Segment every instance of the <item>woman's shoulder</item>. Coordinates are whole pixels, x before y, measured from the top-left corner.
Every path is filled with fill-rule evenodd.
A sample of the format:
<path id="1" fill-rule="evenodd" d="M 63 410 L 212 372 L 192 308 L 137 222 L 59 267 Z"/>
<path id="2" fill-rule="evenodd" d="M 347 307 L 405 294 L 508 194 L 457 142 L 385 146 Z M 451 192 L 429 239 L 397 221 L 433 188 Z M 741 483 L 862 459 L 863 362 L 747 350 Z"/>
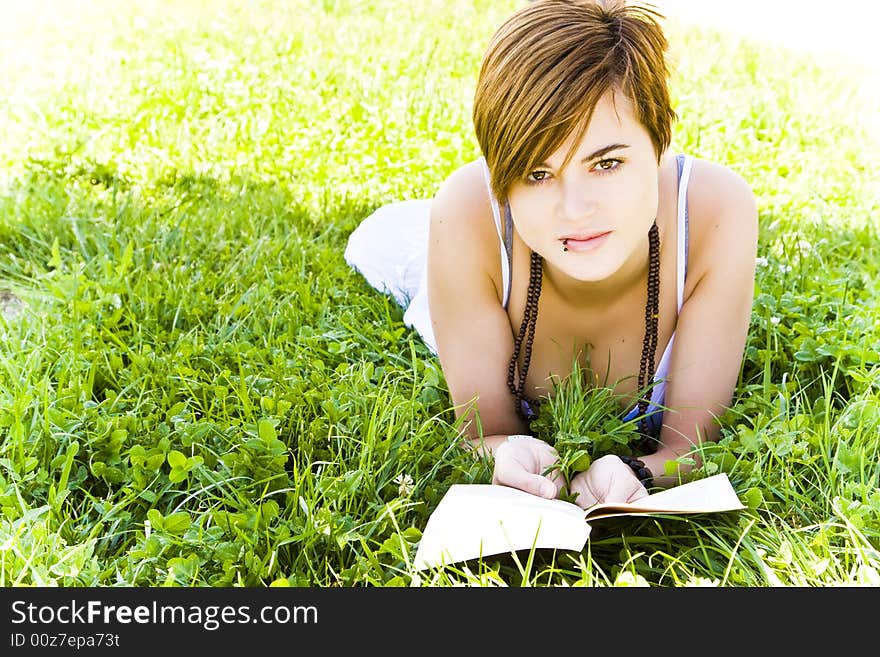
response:
<path id="1" fill-rule="evenodd" d="M 455 170 L 441 183 L 433 200 L 434 205 L 440 210 L 440 214 L 461 216 L 466 215 L 473 217 L 480 214 L 492 214 L 491 205 L 486 178 L 485 165 L 482 157 L 461 166 Z"/>
<path id="2" fill-rule="evenodd" d="M 499 239 L 495 225 L 491 200 L 483 160 L 481 158 L 463 165 L 451 173 L 441 184 L 432 202 L 431 215 L 432 229 L 455 236 L 456 240 L 470 240 L 473 245 L 481 249 L 498 250 Z"/>
<path id="3" fill-rule="evenodd" d="M 689 252 L 695 273 L 706 273 L 713 264 L 723 262 L 727 257 L 753 257 L 757 234 L 757 213 L 755 197 L 750 185 L 744 177 L 728 166 L 708 160 L 694 158 L 687 194 L 689 229 Z"/>
<path id="4" fill-rule="evenodd" d="M 481 158 L 463 165 L 451 173 L 441 184 L 432 201 L 430 217 L 429 250 L 433 250 L 441 257 L 429 258 L 429 265 L 460 274 L 466 271 L 469 277 L 482 273 L 489 277 L 497 290 L 502 288 L 500 261 L 501 244 L 495 222 L 484 163 Z"/>
<path id="5" fill-rule="evenodd" d="M 688 189 L 688 197 L 689 207 L 693 207 L 698 211 L 715 215 L 723 212 L 730 207 L 738 207 L 744 204 L 754 203 L 754 195 L 750 186 L 745 178 L 728 166 L 716 162 L 695 157 Z"/>

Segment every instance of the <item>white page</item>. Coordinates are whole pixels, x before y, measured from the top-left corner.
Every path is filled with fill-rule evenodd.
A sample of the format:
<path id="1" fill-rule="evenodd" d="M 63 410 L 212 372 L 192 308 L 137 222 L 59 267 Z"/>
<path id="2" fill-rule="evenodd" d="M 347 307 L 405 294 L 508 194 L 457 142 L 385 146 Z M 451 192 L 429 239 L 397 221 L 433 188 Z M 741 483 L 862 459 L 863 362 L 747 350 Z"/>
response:
<path id="1" fill-rule="evenodd" d="M 698 479 L 660 491 L 629 504 L 623 503 L 597 504 L 584 513 L 588 521 L 612 515 L 629 515 L 643 513 L 695 513 L 716 512 L 741 509 L 745 508 L 734 491 L 725 472 L 702 479 Z"/>
<path id="2" fill-rule="evenodd" d="M 454 484 L 448 491 L 430 517 L 421 538 L 414 562 L 415 568 L 420 569 L 496 554 L 534 547 L 583 550 L 591 529 L 584 519 L 584 511 L 575 505 L 561 500 L 545 499 L 518 489 L 493 484 Z"/>

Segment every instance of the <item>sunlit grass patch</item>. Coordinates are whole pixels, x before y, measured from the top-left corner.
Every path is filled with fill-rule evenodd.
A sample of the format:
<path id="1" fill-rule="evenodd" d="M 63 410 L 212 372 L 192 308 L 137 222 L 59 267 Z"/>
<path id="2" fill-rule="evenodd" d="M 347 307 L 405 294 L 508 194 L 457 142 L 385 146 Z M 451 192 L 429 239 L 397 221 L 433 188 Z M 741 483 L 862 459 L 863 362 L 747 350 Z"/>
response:
<path id="1" fill-rule="evenodd" d="M 470 120 L 473 87 L 485 42 L 515 2 L 210 2 L 68 3 L 47 1 L 0 7 L 0 310 L 0 584 L 123 585 L 506 586 L 742 586 L 876 584 L 878 571 L 880 344 L 878 321 L 878 135 L 863 118 L 873 110 L 842 71 L 711 32 L 670 27 L 678 114 L 674 147 L 734 167 L 757 192 L 761 227 L 755 306 L 736 398 L 718 444 L 706 449 L 706 472 L 726 471 L 749 510 L 717 518 L 619 520 L 596 528 L 585 552 L 504 555 L 416 575 L 410 565 L 426 520 L 450 484 L 490 481 L 491 467 L 458 447 L 454 417 L 439 362 L 402 322 L 402 310 L 347 267 L 342 256 L 349 232 L 376 207 L 392 200 L 430 197 L 449 172 L 478 155 Z M 583 416 L 586 403 L 565 397 L 556 410 L 558 423 Z"/>

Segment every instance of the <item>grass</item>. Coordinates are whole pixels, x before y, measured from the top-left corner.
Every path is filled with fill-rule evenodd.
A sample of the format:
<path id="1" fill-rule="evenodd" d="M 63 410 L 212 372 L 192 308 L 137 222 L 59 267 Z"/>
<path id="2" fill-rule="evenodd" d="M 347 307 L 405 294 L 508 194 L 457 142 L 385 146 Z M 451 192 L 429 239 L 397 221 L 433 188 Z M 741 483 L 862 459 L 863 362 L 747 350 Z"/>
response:
<path id="1" fill-rule="evenodd" d="M 725 163 L 749 180 L 758 198 L 761 229 L 755 303 L 743 367 L 720 442 L 706 450 L 705 472 L 725 471 L 749 510 L 709 517 L 612 520 L 596 525 L 585 552 L 516 553 L 415 574 L 410 564 L 428 516 L 451 484 L 490 481 L 491 468 L 454 445 L 455 422 L 439 362 L 402 322 L 402 310 L 347 267 L 342 256 L 348 234 L 373 209 L 392 200 L 430 197 L 448 173 L 479 154 L 469 119 L 473 87 L 485 42 L 517 2 L 243 2 L 234 0 L 79 4 L 42 0 L 27 7 L 0 3 L 0 289 L 5 289 L 0 322 L 0 585 L 121 586 L 827 586 L 880 584 L 880 327 L 878 323 L 878 135 L 870 118 L 878 112 L 848 72 L 784 51 L 670 23 L 677 150 Z M 571 395 L 555 406 L 557 423 L 584 415 Z"/>

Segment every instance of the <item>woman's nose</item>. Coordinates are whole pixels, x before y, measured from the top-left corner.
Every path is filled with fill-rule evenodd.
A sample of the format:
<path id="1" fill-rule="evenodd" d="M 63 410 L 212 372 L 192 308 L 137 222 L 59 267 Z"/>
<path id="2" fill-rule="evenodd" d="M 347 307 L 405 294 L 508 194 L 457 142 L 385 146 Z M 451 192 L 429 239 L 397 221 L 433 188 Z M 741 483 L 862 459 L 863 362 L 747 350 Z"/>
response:
<path id="1" fill-rule="evenodd" d="M 559 212 L 562 219 L 571 222 L 582 222 L 589 219 L 595 213 L 598 208 L 598 203 L 594 196 L 590 194 L 586 186 L 582 184 L 573 183 L 561 185 L 561 194 Z"/>

